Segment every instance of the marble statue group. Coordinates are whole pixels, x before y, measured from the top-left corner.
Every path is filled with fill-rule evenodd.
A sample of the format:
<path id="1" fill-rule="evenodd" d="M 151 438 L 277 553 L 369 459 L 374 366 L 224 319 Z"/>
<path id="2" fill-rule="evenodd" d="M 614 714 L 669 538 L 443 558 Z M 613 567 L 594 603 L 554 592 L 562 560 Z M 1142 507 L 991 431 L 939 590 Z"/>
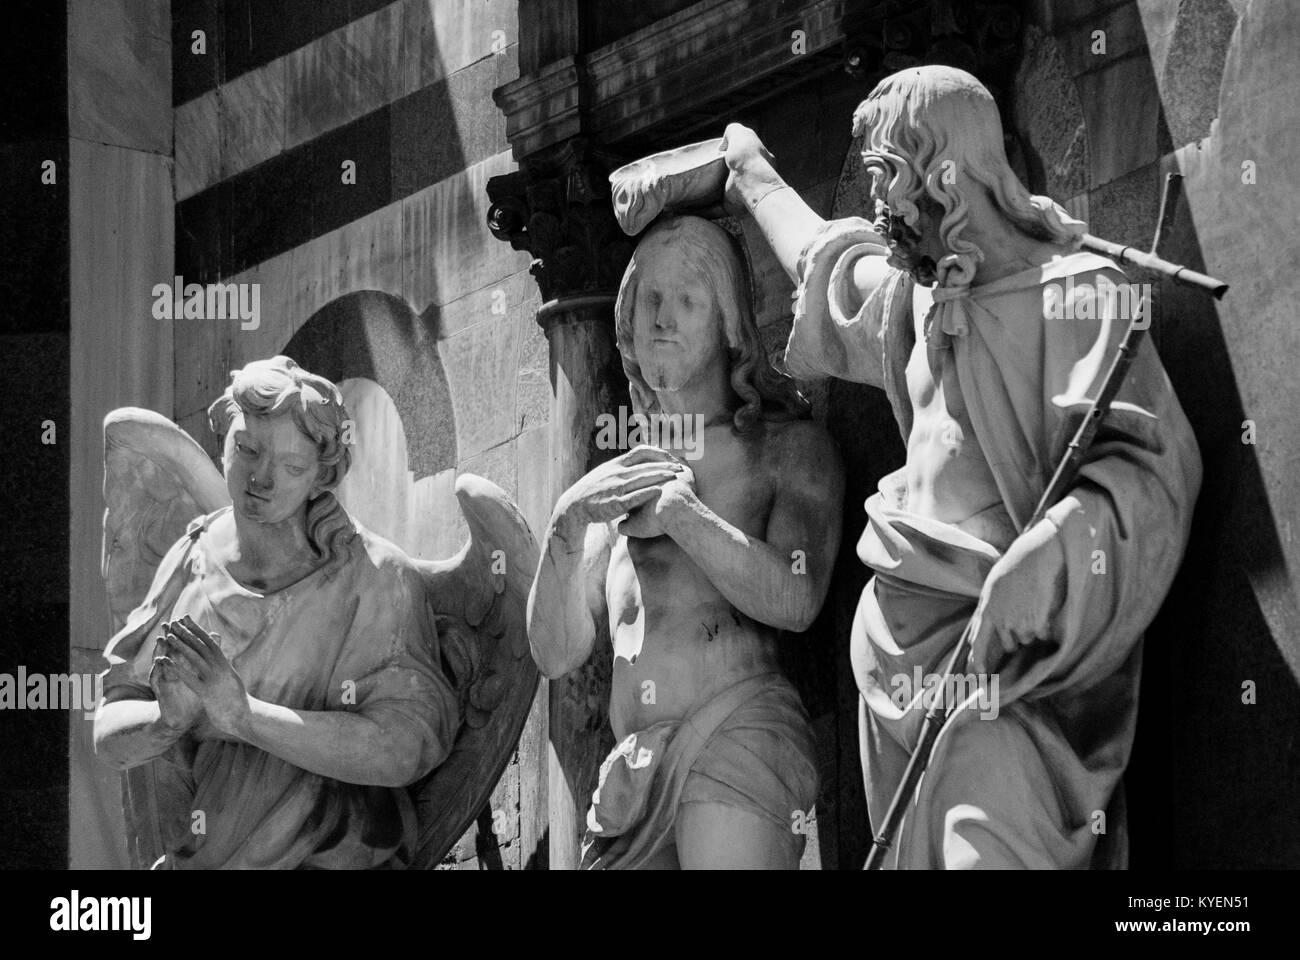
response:
<path id="1" fill-rule="evenodd" d="M 973 629 L 967 703 L 956 703 L 887 857 L 887 868 L 1094 868 L 1126 865 L 1123 782 L 1136 724 L 1142 640 L 1179 567 L 1201 478 L 1198 446 L 1153 346 L 1143 342 L 1069 489 L 1036 524 L 1028 524 L 1069 438 L 1095 397 L 1126 326 L 1113 298 L 1045 316 L 1043 288 L 1055 284 L 1078 300 L 1127 281 L 1114 262 L 1079 249 L 1086 226 L 1049 198 L 1029 194 L 1008 165 L 995 101 L 971 74 L 925 65 L 883 79 L 854 114 L 875 207 L 849 219 L 825 221 L 785 182 L 755 132 L 733 123 L 703 165 L 644 161 L 616 187 L 616 212 L 637 245 L 618 292 L 615 336 L 635 414 L 689 418 L 703 427 L 689 451 L 668 438 L 619 452 L 560 493 L 536 538 L 500 488 L 468 475 L 457 486 L 471 541 L 451 561 L 417 561 L 355 520 L 333 494 L 349 468 L 348 413 L 338 386 L 281 356 L 243 366 L 208 412 L 222 446 L 220 473 L 192 439 L 163 416 L 127 407 L 105 420 L 105 568 L 114 622 L 94 731 L 97 754 L 124 772 L 125 807 L 139 865 L 163 868 L 391 868 L 411 865 L 425 822 L 444 823 L 451 841 L 481 809 L 523 721 L 509 693 L 581 668 L 599 644 L 613 649 L 608 715 L 615 741 L 590 800 L 581 865 L 590 869 L 798 868 L 807 837 L 796 825 L 819 798 L 818 749 L 808 714 L 776 655 L 819 618 L 845 534 L 870 573 L 848 635 L 833 639 L 853 664 L 861 769 L 873 833 L 900 785 L 925 711 L 922 689 L 899 696 L 900 678 L 942 675 L 959 636 Z M 907 450 L 864 505 L 845 504 L 842 457 L 797 386 L 830 376 L 883 389 Z M 711 217 L 720 209 L 751 224 L 797 289 L 784 355 L 770 355 L 755 318 L 746 257 L 735 234 Z"/>

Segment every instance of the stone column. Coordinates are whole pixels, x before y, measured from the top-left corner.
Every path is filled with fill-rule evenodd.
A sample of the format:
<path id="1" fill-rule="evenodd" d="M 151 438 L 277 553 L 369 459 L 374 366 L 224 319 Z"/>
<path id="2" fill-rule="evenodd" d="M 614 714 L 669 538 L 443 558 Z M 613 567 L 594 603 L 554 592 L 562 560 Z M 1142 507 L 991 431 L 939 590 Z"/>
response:
<path id="1" fill-rule="evenodd" d="M 607 178 L 610 161 L 584 140 L 575 139 L 526 161 L 521 171 L 489 180 L 488 193 L 493 202 L 488 218 L 492 234 L 535 256 L 531 269 L 544 298 L 537 317 L 549 340 L 551 384 L 549 470 L 534 481 L 546 484 L 550 503 L 583 475 L 614 452 L 595 448 L 596 416 L 629 402 L 614 335 L 614 306 L 618 282 L 631 254 L 632 243 L 619 231 L 610 206 Z M 549 865 L 553 869 L 574 869 L 578 865 L 580 840 L 600 764 L 613 745 L 607 714 L 612 660 L 610 644 L 598 640 L 591 659 L 579 670 L 547 685 Z"/>

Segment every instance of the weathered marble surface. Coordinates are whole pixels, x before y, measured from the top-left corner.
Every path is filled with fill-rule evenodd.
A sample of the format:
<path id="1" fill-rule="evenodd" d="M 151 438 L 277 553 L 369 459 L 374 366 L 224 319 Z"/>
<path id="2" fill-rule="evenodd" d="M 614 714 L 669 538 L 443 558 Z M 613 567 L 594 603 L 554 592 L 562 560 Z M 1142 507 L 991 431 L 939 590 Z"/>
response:
<path id="1" fill-rule="evenodd" d="M 449 377 L 455 414 L 457 445 L 462 457 L 472 457 L 508 441 L 519 432 L 515 420 L 518 325 L 488 314 L 482 321 L 438 342 L 438 350 Z"/>
<path id="2" fill-rule="evenodd" d="M 170 162 L 160 155 L 73 139 L 70 152 L 71 282 L 71 369 L 78 372 L 71 381 L 72 438 L 93 435 L 104 411 L 125 404 L 151 403 L 170 410 L 173 400 L 172 365 L 174 329 L 170 323 L 152 319 L 153 285 L 171 276 L 172 231 Z M 76 443 L 71 466 L 71 540 L 77 544 L 95 544 L 103 511 L 100 456 L 92 443 Z M 93 648 L 101 645 L 102 612 L 106 603 L 99 576 L 99 556 L 96 550 L 76 550 L 72 556 L 71 642 Z"/>
<path id="3" fill-rule="evenodd" d="M 288 67 L 283 60 L 274 62 L 246 73 L 224 84 L 216 94 L 220 104 L 221 143 L 220 147 L 221 177 L 228 178 L 274 156 L 292 144 L 288 139 L 289 122 L 287 81 Z"/>
<path id="4" fill-rule="evenodd" d="M 1052 197 L 1073 197 L 1088 189 L 1089 150 L 1088 130 L 1079 93 L 1070 72 L 1071 66 L 1063 52 L 1062 41 L 1031 24 L 1025 27 L 1023 57 L 1016 75 L 1013 124 L 1017 130 L 1032 130 L 1032 138 L 1021 139 L 1021 148 L 1032 183 L 1041 180 L 1041 189 Z"/>
<path id="5" fill-rule="evenodd" d="M 443 305 L 528 267 L 529 256 L 494 239 L 483 227 L 489 204 L 485 187 L 489 178 L 515 168 L 507 149 L 402 201 L 402 244 L 412 268 L 404 280 L 404 298 L 419 312 L 431 304 Z"/>
<path id="6" fill-rule="evenodd" d="M 70 0 L 68 7 L 68 130 L 70 137 L 164 154 L 171 153 L 171 103 L 170 90 L 171 44 L 168 0 Z"/>
<path id="7" fill-rule="evenodd" d="M 221 102 L 216 92 L 209 92 L 176 108 L 174 112 L 174 152 L 177 201 L 182 200 L 208 187 L 221 177 L 222 155 L 222 143 Z"/>
<path id="8" fill-rule="evenodd" d="M 394 100 L 403 94 L 403 5 L 395 3 L 332 32 L 290 53 L 279 63 L 285 77 L 285 95 L 282 104 L 286 120 L 285 146 L 293 147 Z"/>

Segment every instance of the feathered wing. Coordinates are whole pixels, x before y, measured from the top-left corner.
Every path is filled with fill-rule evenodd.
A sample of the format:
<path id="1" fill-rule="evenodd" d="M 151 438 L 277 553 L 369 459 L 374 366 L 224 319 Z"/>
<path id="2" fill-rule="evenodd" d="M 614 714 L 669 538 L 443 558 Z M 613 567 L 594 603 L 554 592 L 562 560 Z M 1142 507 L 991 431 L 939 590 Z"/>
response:
<path id="1" fill-rule="evenodd" d="M 109 413 L 104 419 L 104 513 L 101 573 L 105 577 L 111 617 L 111 635 L 119 632 L 132 610 L 143 602 L 164 555 L 182 537 L 190 520 L 231 503 L 222 477 L 198 444 L 178 426 L 158 413 L 138 408 L 120 408 Z M 164 852 L 155 802 L 157 786 L 153 764 L 144 764 L 123 773 L 123 804 L 129 851 L 134 867 L 146 868 Z"/>
<path id="2" fill-rule="evenodd" d="M 469 540 L 457 555 L 446 561 L 417 561 L 427 585 L 427 600 L 436 622 L 445 668 L 460 700 L 462 722 L 449 757 L 427 777 L 412 788 L 420 826 L 420 838 L 413 867 L 435 867 L 483 809 L 519 741 L 537 687 L 538 674 L 530 654 L 525 629 L 526 602 L 538 559 L 538 546 L 517 508 L 500 488 L 484 479 L 467 473 L 458 478 L 455 491 L 470 531 Z"/>
<path id="3" fill-rule="evenodd" d="M 184 533 L 188 522 L 231 503 L 223 478 L 204 451 L 186 432 L 164 416 L 145 409 L 126 407 L 112 411 L 104 419 L 104 472 L 103 493 L 106 504 L 102 553 L 102 573 L 106 582 L 114 634 L 120 629 L 130 612 L 143 601 L 164 555 Z"/>
<path id="4" fill-rule="evenodd" d="M 522 515 L 500 487 L 473 475 L 462 475 L 455 489 L 471 535 L 458 555 L 440 562 L 417 561 L 426 585 L 426 597 L 438 631 L 445 668 L 459 698 L 462 722 L 449 757 L 413 789 L 421 831 L 414 866 L 435 866 L 484 807 L 519 740 L 537 685 L 538 675 L 530 655 L 525 632 L 525 606 L 539 551 Z M 166 417 L 137 407 L 113 410 L 104 420 L 104 530 L 102 571 L 106 581 L 114 634 L 144 599 L 164 555 L 184 533 L 190 521 L 231 503 L 223 478 L 199 445 Z M 129 844 L 135 866 L 146 867 L 162 852 L 153 801 L 152 764 L 145 764 L 126 772 L 123 785 Z"/>

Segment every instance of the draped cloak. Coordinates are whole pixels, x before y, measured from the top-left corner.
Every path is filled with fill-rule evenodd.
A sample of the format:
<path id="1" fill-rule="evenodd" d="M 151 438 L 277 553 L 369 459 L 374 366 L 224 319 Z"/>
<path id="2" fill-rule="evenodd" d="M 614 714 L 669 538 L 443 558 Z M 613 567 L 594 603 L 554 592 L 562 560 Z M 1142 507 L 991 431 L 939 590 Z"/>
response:
<path id="1" fill-rule="evenodd" d="M 148 680 L 161 623 L 189 615 L 203 630 L 215 634 L 252 697 L 301 711 L 349 710 L 388 728 L 403 728 L 418 735 L 420 777 L 446 758 L 460 722 L 456 693 L 441 671 L 437 636 L 419 572 L 400 549 L 358 526 L 339 558 L 284 589 L 262 594 L 239 584 L 209 549 L 208 526 L 227 508 L 196 520 L 165 556 L 146 597 L 106 647 L 105 699 L 155 699 Z M 247 743 L 200 737 L 193 728 L 152 763 L 154 824 L 140 825 L 158 831 L 167 868 L 364 868 L 404 866 L 412 853 L 417 831 L 413 805 L 405 789 L 349 784 L 309 772 Z"/>
<path id="2" fill-rule="evenodd" d="M 1000 668 L 996 718 L 964 709 L 942 734 L 887 865 L 895 867 L 1122 867 L 1127 857 L 1121 779 L 1129 757 L 1136 720 L 1142 634 L 1162 603 L 1183 556 L 1201 476 L 1199 452 L 1192 432 L 1153 346 L 1145 338 L 1066 498 L 1048 510 L 1066 557 L 1066 597 L 1045 638 L 1008 658 Z M 953 352 L 957 378 L 975 435 L 1016 532 L 1026 525 L 1068 442 L 1098 392 L 1128 323 L 1099 291 L 1101 281 L 1128 282 L 1111 260 L 1077 252 L 1028 271 L 967 289 L 936 288 L 928 335 Z M 887 694 L 892 672 L 941 672 L 1000 550 L 953 527 L 899 510 L 896 473 L 867 502 L 868 523 L 858 547 L 860 557 L 877 572 L 864 591 L 852 636 L 865 784 L 873 821 L 883 817 L 917 737 L 923 710 L 900 710 Z M 800 255 L 794 323 L 786 351 L 786 369 L 796 378 L 834 377 L 884 388 L 906 443 L 913 419 L 904 372 L 916 341 L 910 276 L 895 269 L 864 298 L 852 280 L 859 257 L 888 254 L 867 220 L 831 220 Z M 1045 307 L 1045 293 L 1055 294 L 1061 320 Z"/>

